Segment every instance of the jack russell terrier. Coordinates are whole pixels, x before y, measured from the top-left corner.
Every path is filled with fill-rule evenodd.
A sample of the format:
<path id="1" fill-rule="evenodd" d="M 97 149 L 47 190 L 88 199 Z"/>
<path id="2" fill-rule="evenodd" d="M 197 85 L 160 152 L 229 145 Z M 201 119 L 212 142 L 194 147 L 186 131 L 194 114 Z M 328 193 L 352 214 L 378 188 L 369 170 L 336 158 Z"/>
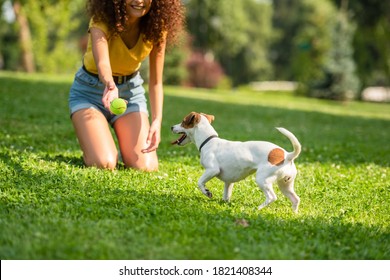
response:
<path id="1" fill-rule="evenodd" d="M 211 198 L 212 194 L 204 185 L 215 176 L 225 183 L 223 198 L 224 201 L 229 201 L 232 193 L 233 184 L 245 178 L 256 171 L 256 182 L 267 198 L 258 208 L 259 210 L 265 207 L 277 199 L 273 189 L 273 183 L 276 181 L 282 193 L 291 201 L 293 210 L 297 214 L 300 200 L 294 190 L 294 181 L 297 174 L 297 170 L 293 161 L 297 158 L 301 151 L 301 145 L 295 136 L 290 132 L 283 128 L 276 128 L 290 140 L 294 148 L 293 152 L 287 152 L 282 148 L 272 143 L 263 141 L 250 141 L 246 142 L 230 141 L 219 138 L 217 133 L 210 123 L 214 120 L 214 116 L 201 113 L 192 112 L 186 116 L 182 122 L 171 127 L 172 132 L 178 134 L 183 134 L 180 138 L 172 143 L 182 146 L 192 142 L 196 145 L 200 153 L 200 159 L 205 171 L 198 182 L 198 186 L 204 195 Z"/>

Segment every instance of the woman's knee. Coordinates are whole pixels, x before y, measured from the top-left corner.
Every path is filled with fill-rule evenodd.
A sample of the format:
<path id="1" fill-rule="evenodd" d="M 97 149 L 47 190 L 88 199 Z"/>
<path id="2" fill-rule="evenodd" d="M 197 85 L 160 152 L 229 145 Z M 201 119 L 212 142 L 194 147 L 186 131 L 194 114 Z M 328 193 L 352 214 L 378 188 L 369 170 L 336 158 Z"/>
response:
<path id="1" fill-rule="evenodd" d="M 157 156 L 152 154 L 145 154 L 141 153 L 143 154 L 134 154 L 130 157 L 125 157 L 124 156 L 123 161 L 126 167 L 131 168 L 137 169 L 143 171 L 149 172 L 158 171 L 158 169 L 159 165 Z"/>
<path id="2" fill-rule="evenodd" d="M 108 169 L 112 170 L 116 168 L 117 164 L 118 158 L 117 154 L 111 154 L 109 155 L 102 155 L 88 156 L 84 155 L 84 162 L 86 166 L 91 167 L 95 167 L 101 169 Z"/>

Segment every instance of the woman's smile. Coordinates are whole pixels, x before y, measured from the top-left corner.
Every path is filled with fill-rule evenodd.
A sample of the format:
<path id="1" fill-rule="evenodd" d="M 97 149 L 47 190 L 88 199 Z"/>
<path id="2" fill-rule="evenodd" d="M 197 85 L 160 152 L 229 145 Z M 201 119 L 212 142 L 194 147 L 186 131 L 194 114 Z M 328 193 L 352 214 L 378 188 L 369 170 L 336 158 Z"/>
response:
<path id="1" fill-rule="evenodd" d="M 147 14 L 149 11 L 151 7 L 151 0 L 142 0 L 144 1 L 138 0 L 135 0 L 131 1 L 127 1 L 127 11 L 129 16 L 132 17 L 138 18 L 143 16 Z"/>

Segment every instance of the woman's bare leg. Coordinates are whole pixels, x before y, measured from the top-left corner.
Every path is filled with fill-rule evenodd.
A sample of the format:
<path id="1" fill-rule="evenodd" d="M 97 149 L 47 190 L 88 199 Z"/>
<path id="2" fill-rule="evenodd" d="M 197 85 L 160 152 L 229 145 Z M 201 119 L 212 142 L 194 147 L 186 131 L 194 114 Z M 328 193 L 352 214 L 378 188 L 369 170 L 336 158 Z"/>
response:
<path id="1" fill-rule="evenodd" d="M 147 147 L 146 142 L 150 126 L 147 114 L 142 112 L 133 112 L 125 115 L 117 119 L 114 124 L 114 128 L 117 136 L 123 161 L 126 167 L 130 167 L 146 171 L 156 171 L 158 168 L 158 160 L 156 151 L 149 153 L 143 153 L 141 150 Z"/>
<path id="2" fill-rule="evenodd" d="M 117 149 L 106 119 L 102 113 L 97 110 L 89 108 L 90 109 L 83 109 L 74 113 L 72 116 L 72 120 L 81 149 L 83 152 L 84 163 L 88 166 L 94 166 L 98 168 L 113 169 L 117 166 L 118 154 Z"/>

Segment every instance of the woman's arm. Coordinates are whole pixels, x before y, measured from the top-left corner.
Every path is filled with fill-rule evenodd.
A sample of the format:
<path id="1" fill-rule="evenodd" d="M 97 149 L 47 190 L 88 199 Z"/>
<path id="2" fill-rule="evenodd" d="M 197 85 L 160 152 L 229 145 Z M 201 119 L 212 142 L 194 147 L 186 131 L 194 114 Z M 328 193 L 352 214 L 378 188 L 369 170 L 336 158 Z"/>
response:
<path id="1" fill-rule="evenodd" d="M 109 58 L 108 43 L 106 34 L 102 30 L 98 28 L 92 27 L 90 31 L 92 39 L 92 50 L 94 58 L 98 71 L 100 80 L 106 85 L 103 95 L 102 101 L 104 106 L 109 110 L 110 102 L 114 99 L 118 97 L 118 90 L 113 79 L 112 74 L 111 66 Z"/>
<path id="2" fill-rule="evenodd" d="M 151 111 L 151 126 L 149 132 L 148 139 L 149 147 L 143 150 L 143 152 L 149 152 L 153 151 L 157 149 L 161 139 L 161 134 L 160 136 L 163 108 L 163 73 L 165 54 L 166 43 L 164 41 L 159 48 L 155 46 L 152 50 L 149 56 L 149 91 Z"/>

